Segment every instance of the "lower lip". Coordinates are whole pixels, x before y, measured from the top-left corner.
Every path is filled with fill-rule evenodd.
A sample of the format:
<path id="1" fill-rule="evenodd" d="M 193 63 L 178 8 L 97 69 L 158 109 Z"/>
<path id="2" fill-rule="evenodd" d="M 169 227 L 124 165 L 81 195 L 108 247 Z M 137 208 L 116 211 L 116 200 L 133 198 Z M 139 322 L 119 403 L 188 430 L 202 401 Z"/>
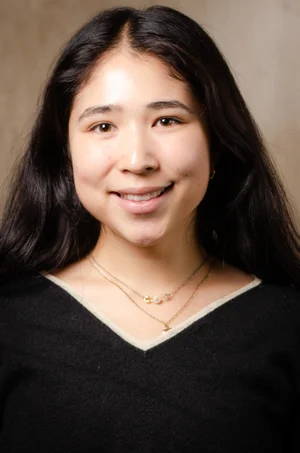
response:
<path id="1" fill-rule="evenodd" d="M 129 213 L 136 214 L 147 214 L 156 211 L 167 199 L 173 188 L 173 186 L 165 192 L 159 196 L 148 200 L 139 201 L 135 201 L 126 199 L 119 197 L 116 193 L 111 195 L 116 196 L 122 209 Z"/>

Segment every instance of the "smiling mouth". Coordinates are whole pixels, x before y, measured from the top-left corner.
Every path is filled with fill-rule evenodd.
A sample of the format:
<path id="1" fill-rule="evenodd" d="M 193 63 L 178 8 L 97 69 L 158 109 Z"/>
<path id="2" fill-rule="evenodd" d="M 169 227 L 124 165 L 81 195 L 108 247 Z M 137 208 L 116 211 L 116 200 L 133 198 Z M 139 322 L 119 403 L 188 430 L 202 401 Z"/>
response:
<path id="1" fill-rule="evenodd" d="M 140 201 L 147 201 L 152 199 L 161 197 L 161 196 L 172 189 L 174 185 L 174 183 L 171 184 L 164 189 L 160 191 L 154 192 L 147 194 L 142 195 L 134 194 L 123 194 L 116 192 L 112 192 L 112 194 L 114 194 L 121 198 L 126 200 L 139 202 Z"/>

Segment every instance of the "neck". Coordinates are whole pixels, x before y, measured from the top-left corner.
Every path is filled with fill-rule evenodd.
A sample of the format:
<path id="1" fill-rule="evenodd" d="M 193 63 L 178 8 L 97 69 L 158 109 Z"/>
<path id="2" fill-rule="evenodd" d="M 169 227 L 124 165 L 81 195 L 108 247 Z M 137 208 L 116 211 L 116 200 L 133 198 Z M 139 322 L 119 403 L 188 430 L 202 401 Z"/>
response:
<path id="1" fill-rule="evenodd" d="M 194 272 L 204 260 L 207 255 L 203 249 L 197 242 L 194 234 L 172 237 L 154 245 L 146 247 L 138 246 L 127 241 L 109 231 L 103 231 L 95 248 L 92 253 L 93 256 L 100 265 L 111 274 L 120 279 L 132 288 L 143 290 L 153 290 L 153 288 L 160 288 L 165 291 L 176 287 L 181 282 Z M 203 273 L 207 266 L 203 266 L 201 272 Z"/>

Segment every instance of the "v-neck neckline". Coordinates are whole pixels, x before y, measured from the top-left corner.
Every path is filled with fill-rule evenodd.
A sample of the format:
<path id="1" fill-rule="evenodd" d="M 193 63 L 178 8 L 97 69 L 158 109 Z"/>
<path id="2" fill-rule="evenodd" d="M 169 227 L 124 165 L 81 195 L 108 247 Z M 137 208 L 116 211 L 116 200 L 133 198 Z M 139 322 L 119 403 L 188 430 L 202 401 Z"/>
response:
<path id="1" fill-rule="evenodd" d="M 104 313 L 94 310 L 92 304 L 91 304 L 77 293 L 72 287 L 57 277 L 50 274 L 41 273 L 42 276 L 53 283 L 63 291 L 67 293 L 77 302 L 99 321 L 105 325 L 120 338 L 132 346 L 143 351 L 147 351 L 166 342 L 168 340 L 178 335 L 197 321 L 205 317 L 229 301 L 241 295 L 258 286 L 262 283 L 262 280 L 253 275 L 253 281 L 234 291 L 212 302 L 190 317 L 181 323 L 173 327 L 165 333 L 161 333 L 158 337 L 151 339 L 139 339 L 131 335 L 115 323 L 108 317 Z"/>

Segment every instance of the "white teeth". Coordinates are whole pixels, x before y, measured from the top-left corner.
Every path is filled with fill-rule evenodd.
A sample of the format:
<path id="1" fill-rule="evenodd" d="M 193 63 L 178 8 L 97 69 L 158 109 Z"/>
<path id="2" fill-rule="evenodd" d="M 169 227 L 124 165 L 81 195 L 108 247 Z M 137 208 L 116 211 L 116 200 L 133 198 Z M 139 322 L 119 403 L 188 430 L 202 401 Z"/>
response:
<path id="1" fill-rule="evenodd" d="M 162 190 L 146 194 L 141 195 L 133 194 L 121 194 L 121 198 L 130 200 L 135 201 L 146 201 L 152 198 L 158 197 L 165 189 L 162 189 Z"/>

